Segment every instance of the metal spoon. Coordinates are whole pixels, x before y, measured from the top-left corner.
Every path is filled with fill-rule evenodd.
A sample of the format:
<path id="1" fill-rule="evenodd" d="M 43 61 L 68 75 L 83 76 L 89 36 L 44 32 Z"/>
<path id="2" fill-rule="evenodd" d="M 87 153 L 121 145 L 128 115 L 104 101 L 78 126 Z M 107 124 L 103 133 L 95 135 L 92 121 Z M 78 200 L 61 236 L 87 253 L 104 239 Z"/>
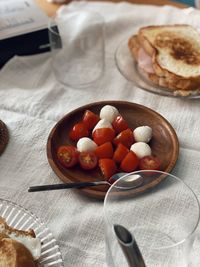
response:
<path id="1" fill-rule="evenodd" d="M 123 180 L 119 184 L 116 188 L 125 190 L 129 190 L 140 186 L 143 182 L 143 177 L 140 177 L 142 176 L 136 174 L 134 175 L 130 175 L 127 173 L 116 173 L 118 174 L 114 174 L 108 181 L 97 181 L 83 182 L 69 183 L 57 184 L 47 185 L 33 186 L 29 187 L 28 192 L 32 192 L 45 191 L 63 189 L 78 188 L 82 188 L 94 186 L 105 185 L 110 185 L 121 177 L 125 175 L 126 175 Z"/>
<path id="2" fill-rule="evenodd" d="M 132 267 L 146 267 L 145 263 L 139 248 L 135 239 L 133 235 L 124 227 L 120 225 L 114 225 L 114 232 L 116 236 L 122 250 L 127 260 L 129 266 Z"/>

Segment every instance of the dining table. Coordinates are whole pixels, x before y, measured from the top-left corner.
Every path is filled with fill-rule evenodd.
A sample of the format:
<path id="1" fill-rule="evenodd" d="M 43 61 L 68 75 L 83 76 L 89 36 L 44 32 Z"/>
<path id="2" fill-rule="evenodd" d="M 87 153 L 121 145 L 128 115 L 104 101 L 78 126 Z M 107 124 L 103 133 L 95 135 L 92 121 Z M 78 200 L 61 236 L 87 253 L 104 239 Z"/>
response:
<path id="1" fill-rule="evenodd" d="M 57 81 L 51 66 L 51 52 L 24 56 L 15 56 L 8 61 L 0 71 L 0 119 L 7 127 L 9 139 L 5 148 L 0 157 L 0 196 L 1 200 L 5 199 L 21 206 L 37 216 L 51 232 L 61 253 L 64 267 L 89 267 L 93 266 L 98 267 L 106 266 L 105 251 L 103 199 L 97 199 L 82 193 L 80 189 L 69 189 L 35 192 L 28 192 L 29 186 L 63 183 L 50 165 L 47 156 L 47 142 L 51 131 L 58 121 L 70 112 L 82 106 L 101 101 L 121 101 L 139 104 L 157 112 L 170 123 L 176 133 L 179 144 L 179 151 L 178 158 L 170 172 L 178 177 L 191 187 L 200 201 L 200 102 L 199 97 L 183 97 L 159 94 L 144 90 L 134 83 L 128 80 L 121 74 L 116 65 L 115 56 L 116 49 L 122 40 L 126 40 L 142 26 L 164 24 L 191 24 L 198 27 L 200 20 L 200 11 L 194 8 L 174 1 L 164 0 L 132 1 L 71 1 L 66 5 L 70 9 L 80 8 L 84 10 L 92 10 L 101 14 L 105 22 L 105 68 L 100 80 L 94 85 L 83 88 L 74 88 L 70 86 L 61 84 Z M 48 16 L 52 16 L 61 8 L 60 4 L 49 3 L 44 0 L 35 0 L 40 7 Z M 194 266 L 200 266 L 200 228 L 196 232 L 193 252 Z M 137 114 L 133 115 L 131 120 L 137 120 Z M 50 265 L 40 265 L 43 266 L 57 266 L 55 262 Z"/>

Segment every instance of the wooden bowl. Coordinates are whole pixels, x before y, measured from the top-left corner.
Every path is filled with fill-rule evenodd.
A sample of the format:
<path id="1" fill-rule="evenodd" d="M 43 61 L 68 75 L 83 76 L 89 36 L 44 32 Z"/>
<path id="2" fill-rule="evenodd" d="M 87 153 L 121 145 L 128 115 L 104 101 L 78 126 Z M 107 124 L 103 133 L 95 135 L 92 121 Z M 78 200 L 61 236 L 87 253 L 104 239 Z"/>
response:
<path id="1" fill-rule="evenodd" d="M 90 110 L 97 114 L 99 114 L 101 108 L 107 104 L 115 106 L 128 123 L 129 127 L 133 129 L 139 126 L 148 125 L 153 129 L 153 135 L 149 144 L 152 150 L 152 154 L 159 157 L 161 161 L 161 170 L 168 173 L 172 170 L 176 163 L 179 151 L 179 142 L 176 133 L 173 128 L 167 120 L 159 114 L 151 109 L 139 104 L 123 101 L 102 101 L 89 104 L 78 108 L 72 111 L 59 120 L 50 132 L 47 143 L 47 155 L 50 166 L 58 177 L 65 183 L 72 182 L 94 181 L 99 180 L 104 180 L 98 168 L 90 171 L 84 171 L 78 166 L 68 169 L 63 167 L 59 162 L 56 154 L 59 146 L 68 144 L 77 145 L 69 139 L 69 132 L 73 125 L 81 120 L 86 109 Z M 79 192 L 98 199 L 103 199 L 109 187 L 107 186 L 97 186 L 95 187 L 90 187 L 82 189 L 78 189 Z M 141 192 L 146 190 L 154 186 L 164 179 L 158 177 L 153 180 L 148 181 L 145 185 L 140 187 Z"/>
<path id="2" fill-rule="evenodd" d="M 0 120 L 0 156 L 3 153 L 8 143 L 9 139 L 9 134 L 8 129 L 6 125 L 3 121 Z"/>

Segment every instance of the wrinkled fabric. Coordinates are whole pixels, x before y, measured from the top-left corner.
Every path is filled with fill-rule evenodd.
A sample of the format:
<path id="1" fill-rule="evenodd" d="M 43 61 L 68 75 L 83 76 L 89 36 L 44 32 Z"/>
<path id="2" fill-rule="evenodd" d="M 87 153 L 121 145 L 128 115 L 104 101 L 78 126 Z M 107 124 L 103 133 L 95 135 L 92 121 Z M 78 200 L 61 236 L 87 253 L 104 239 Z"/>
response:
<path id="1" fill-rule="evenodd" d="M 13 57 L 0 72 L 0 119 L 5 122 L 8 127 L 10 135 L 9 144 L 0 159 L 0 197 L 11 200 L 23 206 L 35 214 L 50 228 L 60 247 L 64 262 L 64 266 L 99 267 L 105 266 L 105 251 L 103 213 L 103 202 L 86 197 L 73 190 L 65 190 L 31 193 L 27 192 L 28 187 L 32 185 L 60 183 L 60 179 L 55 174 L 48 163 L 46 152 L 46 145 L 49 133 L 56 122 L 69 112 L 78 107 L 89 103 L 104 100 L 124 100 L 144 105 L 159 113 L 170 122 L 177 134 L 180 144 L 180 152 L 178 160 L 172 173 L 184 180 L 191 187 L 200 199 L 200 121 L 199 117 L 200 109 L 199 99 L 187 99 L 173 98 L 157 95 L 144 91 L 126 80 L 119 72 L 115 63 L 115 51 L 120 42 L 124 40 L 137 31 L 139 27 L 152 24 L 177 23 L 191 23 L 199 25 L 198 19 L 199 13 L 191 9 L 180 10 L 176 8 L 167 6 L 162 7 L 135 5 L 121 2 L 117 4 L 96 2 L 80 3 L 75 1 L 68 6 L 69 10 L 81 6 L 82 9 L 89 9 L 97 11 L 103 15 L 106 23 L 106 31 L 105 40 L 106 44 L 105 55 L 106 63 L 104 75 L 94 86 L 84 89 L 75 89 L 60 85 L 56 80 L 51 68 L 51 54 L 49 53 L 25 57 Z M 198 236 L 195 247 L 197 266 L 200 266 L 200 258 L 198 254 L 200 247 Z"/>

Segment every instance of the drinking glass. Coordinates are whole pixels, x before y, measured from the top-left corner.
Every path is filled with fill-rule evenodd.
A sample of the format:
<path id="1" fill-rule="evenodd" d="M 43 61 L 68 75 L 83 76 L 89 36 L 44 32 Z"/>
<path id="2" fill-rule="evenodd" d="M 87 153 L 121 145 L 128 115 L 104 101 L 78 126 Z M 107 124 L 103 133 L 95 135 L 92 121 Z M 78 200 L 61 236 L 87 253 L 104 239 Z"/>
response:
<path id="1" fill-rule="evenodd" d="M 58 81 L 63 84 L 76 88 L 86 87 L 90 86 L 97 81 L 103 73 L 104 69 L 104 21 L 103 17 L 99 13 L 91 11 L 80 11 L 82 10 L 61 12 L 60 15 L 50 18 L 48 30 L 49 30 L 49 38 L 52 55 L 52 67 Z"/>
<path id="2" fill-rule="evenodd" d="M 145 263 L 147 267 L 180 267 L 193 266 L 192 248 L 196 231 L 199 221 L 199 202 L 193 190 L 182 180 L 171 174 L 159 171 L 139 171 L 128 174 L 122 177 L 113 184 L 108 191 L 105 197 L 104 204 L 105 237 L 106 245 L 106 258 L 107 266 L 112 267 L 124 267 L 129 266 L 121 249 L 113 230 L 114 225 L 121 225 L 131 232 L 136 241 L 141 252 Z M 132 182 L 127 182 L 137 176 L 143 177 L 144 181 L 155 181 L 155 187 L 148 188 L 147 184 L 143 187 L 132 189 Z M 148 190 L 144 190 L 145 186 Z"/>

